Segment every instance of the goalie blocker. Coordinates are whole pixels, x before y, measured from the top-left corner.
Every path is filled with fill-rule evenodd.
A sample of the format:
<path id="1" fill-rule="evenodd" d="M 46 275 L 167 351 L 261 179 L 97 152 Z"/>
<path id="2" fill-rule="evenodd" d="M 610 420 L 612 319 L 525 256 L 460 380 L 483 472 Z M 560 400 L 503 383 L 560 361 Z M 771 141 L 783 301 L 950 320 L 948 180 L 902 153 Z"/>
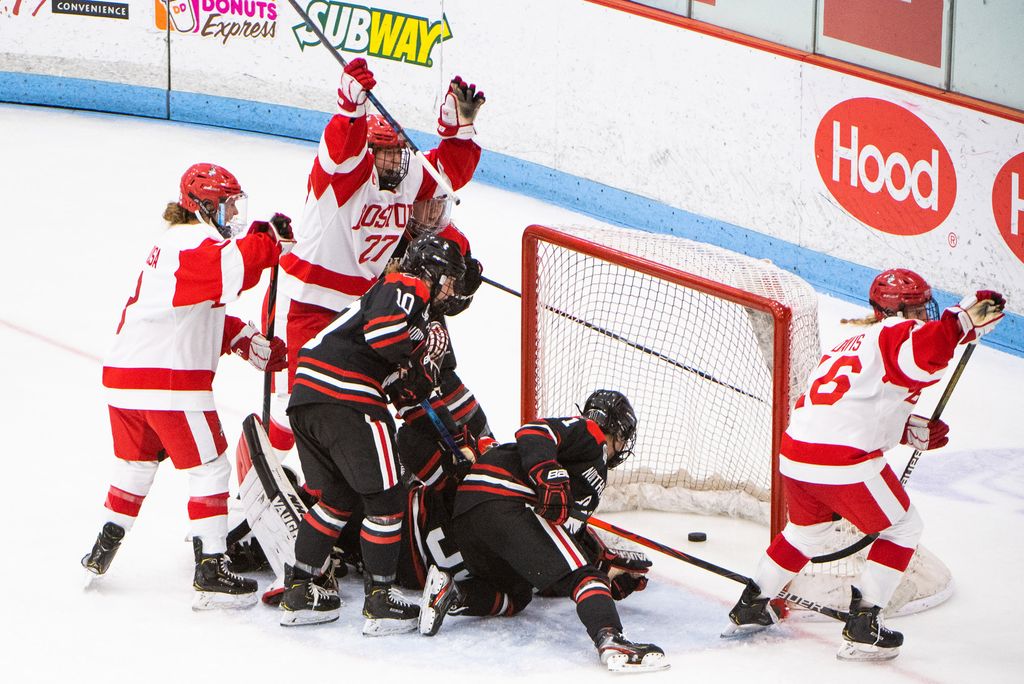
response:
<path id="1" fill-rule="evenodd" d="M 258 541 L 276 577 L 274 588 L 283 586 L 285 564 L 295 565 L 294 546 L 299 524 L 307 510 L 270 445 L 266 432 L 256 415 L 251 413 L 243 422 L 242 435 L 237 447 L 236 458 L 237 473 L 240 480 L 239 495 L 249 527 Z"/>

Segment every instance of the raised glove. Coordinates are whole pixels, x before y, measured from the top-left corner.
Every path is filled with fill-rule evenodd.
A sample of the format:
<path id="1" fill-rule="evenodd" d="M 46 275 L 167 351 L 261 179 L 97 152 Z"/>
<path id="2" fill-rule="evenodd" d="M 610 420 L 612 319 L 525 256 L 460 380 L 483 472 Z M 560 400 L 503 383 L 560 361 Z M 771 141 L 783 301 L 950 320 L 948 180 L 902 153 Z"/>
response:
<path id="1" fill-rule="evenodd" d="M 365 59 L 361 58 L 355 58 L 344 68 L 338 91 L 338 108 L 341 113 L 350 117 L 360 117 L 366 115 L 366 104 L 368 93 L 376 84 L 373 74 L 369 69 Z"/>
<path id="2" fill-rule="evenodd" d="M 283 340 L 277 337 L 269 340 L 263 335 L 251 324 L 246 324 L 228 344 L 231 350 L 259 370 L 274 372 L 287 368 L 286 346 Z"/>
<path id="3" fill-rule="evenodd" d="M 917 450 L 922 451 L 940 448 L 948 443 L 949 426 L 939 419 L 931 420 L 913 413 L 908 419 L 901 439 L 901 443 L 912 447 Z"/>
<path id="4" fill-rule="evenodd" d="M 437 132 L 443 138 L 455 138 L 468 140 L 474 136 L 476 132 L 473 123 L 480 108 L 485 101 L 484 92 L 476 90 L 476 84 L 467 84 L 457 75 L 450 83 L 449 88 L 440 108 Z"/>
<path id="5" fill-rule="evenodd" d="M 279 213 L 275 213 L 269 222 L 263 221 L 256 221 L 252 223 L 247 234 L 266 233 L 278 243 L 280 247 L 282 256 L 289 253 L 295 245 L 295 240 L 291 225 L 291 219 L 286 215 Z"/>
<path id="6" fill-rule="evenodd" d="M 537 502 L 535 506 L 535 512 L 542 517 L 556 524 L 560 525 L 568 520 L 571 495 L 568 472 L 554 460 L 548 460 L 535 465 L 529 472 L 529 476 L 537 496 Z"/>
<path id="7" fill-rule="evenodd" d="M 456 295 L 467 296 L 472 296 L 479 288 L 482 282 L 482 264 L 476 259 L 470 256 L 464 257 L 465 267 L 465 271 L 463 276 L 460 280 L 455 289 Z"/>
<path id="8" fill-rule="evenodd" d="M 964 335 L 959 343 L 964 344 L 974 341 L 994 329 L 996 323 L 1004 317 L 1003 309 L 1006 302 L 1004 297 L 1000 293 L 990 290 L 979 290 L 973 295 L 966 296 L 958 305 L 946 309 L 958 317 L 959 323 Z"/>

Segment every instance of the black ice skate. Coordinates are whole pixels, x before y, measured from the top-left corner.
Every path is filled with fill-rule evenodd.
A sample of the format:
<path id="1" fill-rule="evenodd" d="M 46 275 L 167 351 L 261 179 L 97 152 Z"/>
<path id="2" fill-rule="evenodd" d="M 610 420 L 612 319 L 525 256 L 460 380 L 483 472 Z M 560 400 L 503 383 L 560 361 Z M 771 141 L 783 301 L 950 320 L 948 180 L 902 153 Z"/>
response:
<path id="1" fill-rule="evenodd" d="M 315 577 L 301 569 L 285 565 L 285 589 L 280 601 L 280 607 L 282 614 L 280 622 L 281 626 L 295 626 L 328 623 L 339 619 L 342 602 L 339 596 L 336 581 L 332 572 L 328 572 Z"/>
<path id="2" fill-rule="evenodd" d="M 844 642 L 837 654 L 839 660 L 888 660 L 897 657 L 903 641 L 902 633 L 887 629 L 882 625 L 880 616 L 881 606 L 861 606 L 861 593 L 856 587 L 852 587 L 852 597 L 849 617 L 843 630 Z"/>
<path id="3" fill-rule="evenodd" d="M 367 579 L 366 584 L 366 595 L 364 600 L 363 615 L 366 619 L 362 632 L 366 636 L 381 636 L 412 631 L 417 629 L 419 614 L 419 607 L 405 598 L 390 584 L 374 583 Z"/>
<path id="4" fill-rule="evenodd" d="M 83 557 L 81 561 L 82 565 L 93 576 L 100 576 L 106 573 L 116 553 L 120 546 L 125 534 L 124 528 L 112 522 L 106 522 L 102 528 L 90 553 Z"/>
<path id="5" fill-rule="evenodd" d="M 422 635 L 433 636 L 438 632 L 445 617 L 451 610 L 460 606 L 464 600 L 464 594 L 458 585 L 448 573 L 432 565 L 427 574 L 420 604 L 419 623 L 419 630 Z"/>
<path id="6" fill-rule="evenodd" d="M 594 640 L 602 663 L 606 664 L 609 670 L 615 672 L 633 672 L 637 673 L 668 669 L 670 665 L 662 649 L 653 644 L 634 643 L 624 638 L 622 633 L 613 628 L 607 627 L 600 630 Z"/>
<path id="7" fill-rule="evenodd" d="M 721 638 L 733 638 L 747 636 L 763 630 L 779 622 L 779 616 L 776 608 L 770 604 L 770 599 L 766 597 L 760 597 L 761 592 L 760 587 L 751 579 L 744 590 L 739 600 L 729 613 L 731 622 L 721 634 Z"/>
<path id="8" fill-rule="evenodd" d="M 211 554 L 203 554 L 202 538 L 194 537 L 193 544 L 196 565 L 193 586 L 197 593 L 192 610 L 203 610 L 221 608 L 248 608 L 257 602 L 257 582 L 251 579 L 247 579 L 231 572 L 229 559 L 225 553 Z"/>

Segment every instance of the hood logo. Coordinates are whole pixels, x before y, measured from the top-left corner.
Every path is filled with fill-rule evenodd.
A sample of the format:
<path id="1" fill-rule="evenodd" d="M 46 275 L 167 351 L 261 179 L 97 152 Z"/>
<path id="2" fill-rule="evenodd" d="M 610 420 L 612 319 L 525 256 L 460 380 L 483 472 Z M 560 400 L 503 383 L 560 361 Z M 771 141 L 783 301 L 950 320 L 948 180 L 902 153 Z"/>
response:
<path id="1" fill-rule="evenodd" d="M 444 14 L 440 20 L 432 22 L 422 17 L 328 0 L 311 0 L 305 10 L 335 48 L 352 53 L 364 53 L 368 55 L 428 67 L 433 65 L 431 54 L 434 46 L 451 38 L 452 32 Z M 320 40 L 304 21 L 293 26 L 294 35 L 301 49 L 319 44 Z"/>
<path id="2" fill-rule="evenodd" d="M 854 217 L 869 226 L 886 233 L 907 236 L 923 234 L 940 225 L 950 213 L 956 197 L 956 175 L 949 152 L 931 128 L 909 110 L 887 101 L 871 98 L 857 98 L 840 103 L 828 111 L 819 123 L 815 137 L 815 155 L 819 174 L 833 197 Z"/>
<path id="3" fill-rule="evenodd" d="M 1024 262 L 1024 153 L 1020 153 L 1007 161 L 996 175 L 992 192 L 992 209 L 995 222 L 1002 237 L 1009 248 L 1018 259 Z"/>

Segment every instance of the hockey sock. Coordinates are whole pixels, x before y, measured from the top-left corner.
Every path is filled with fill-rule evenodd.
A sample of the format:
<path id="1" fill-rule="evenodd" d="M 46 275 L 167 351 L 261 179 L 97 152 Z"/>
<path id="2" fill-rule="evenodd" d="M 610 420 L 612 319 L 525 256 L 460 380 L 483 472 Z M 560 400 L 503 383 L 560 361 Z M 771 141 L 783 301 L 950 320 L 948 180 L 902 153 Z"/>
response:
<path id="1" fill-rule="evenodd" d="M 879 538 L 873 543 L 865 566 L 858 583 L 862 593 L 862 602 L 883 607 L 887 605 L 898 587 L 905 571 L 916 549 L 903 547 L 884 539 Z"/>
<path id="2" fill-rule="evenodd" d="M 140 511 L 141 506 L 153 483 L 158 467 L 158 461 L 128 461 L 117 458 L 105 504 L 106 511 L 105 520 L 121 526 L 126 532 L 131 529 Z"/>
<path id="3" fill-rule="evenodd" d="M 350 518 L 350 512 L 330 507 L 321 500 L 307 511 L 300 525 L 295 544 L 296 561 L 312 568 L 319 568 L 323 566 L 341 532 Z"/>
<path id="4" fill-rule="evenodd" d="M 452 611 L 452 614 L 475 616 L 512 616 L 521 611 L 529 601 L 525 603 L 515 601 L 509 594 L 498 591 L 486 583 L 476 578 L 471 578 L 459 583 L 465 597 L 462 606 Z"/>
<path id="5" fill-rule="evenodd" d="M 200 538 L 203 542 L 203 554 L 217 554 L 226 552 L 228 482 L 230 475 L 230 466 L 225 454 L 220 454 L 213 460 L 185 470 L 189 475 L 189 494 L 188 510 L 193 538 Z"/>
<path id="6" fill-rule="evenodd" d="M 400 547 L 401 529 L 404 513 L 369 516 L 364 518 L 360 536 L 360 544 L 363 557 L 364 571 L 374 583 L 392 583 L 395 579 Z"/>
<path id="7" fill-rule="evenodd" d="M 603 578 L 593 575 L 583 576 L 573 589 L 571 595 L 573 600 L 576 604 L 576 608 L 579 619 L 584 624 L 591 639 L 595 639 L 599 631 L 604 628 L 613 627 L 620 633 L 623 628 L 607 583 Z"/>

